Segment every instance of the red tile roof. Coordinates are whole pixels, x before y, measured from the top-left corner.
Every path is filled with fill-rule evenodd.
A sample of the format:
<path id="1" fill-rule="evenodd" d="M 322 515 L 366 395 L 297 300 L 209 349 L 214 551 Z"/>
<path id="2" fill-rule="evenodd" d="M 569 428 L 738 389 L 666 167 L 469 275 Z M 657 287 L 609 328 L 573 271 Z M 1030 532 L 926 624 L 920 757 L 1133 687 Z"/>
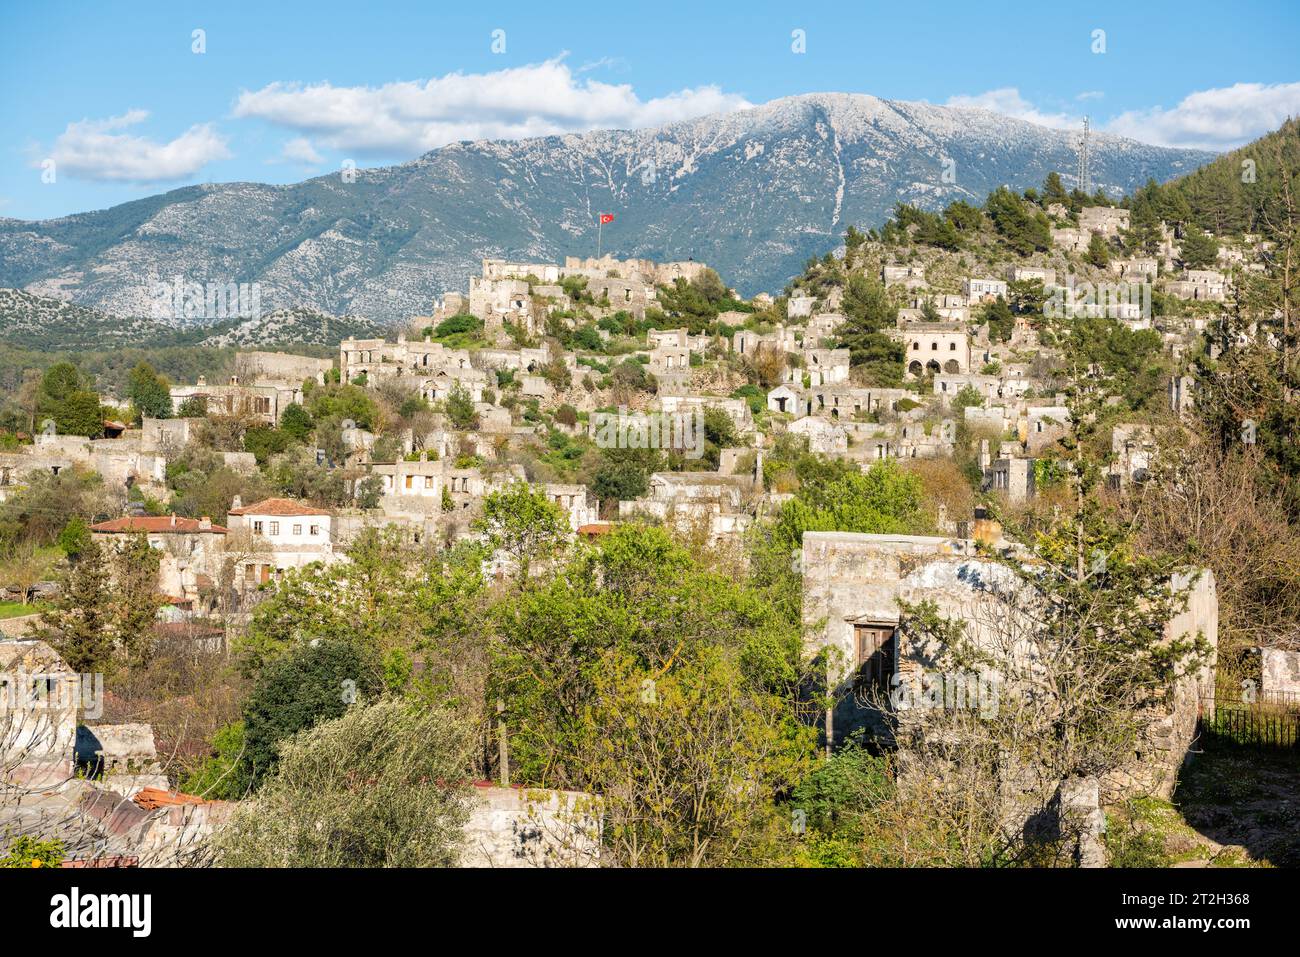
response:
<path id="1" fill-rule="evenodd" d="M 270 498 L 254 504 L 230 509 L 228 515 L 263 515 L 286 516 L 307 515 L 328 516 L 332 513 L 327 510 L 319 509 L 291 499 L 283 498 Z"/>
<path id="2" fill-rule="evenodd" d="M 227 528 L 213 524 L 207 529 L 202 528 L 198 519 L 175 516 L 128 516 L 96 524 L 90 527 L 90 532 L 109 533 L 145 533 L 149 534 L 160 533 L 186 534 L 210 532 L 217 534 L 227 534 Z"/>
<path id="3" fill-rule="evenodd" d="M 63 868 L 134 868 L 139 866 L 139 856 L 121 855 L 111 855 L 102 857 L 64 860 L 58 867 Z"/>
<path id="4" fill-rule="evenodd" d="M 204 798 L 177 791 L 170 791 L 151 787 L 147 787 L 140 790 L 132 799 L 138 806 L 147 810 L 154 810 L 161 807 L 192 804 L 196 805 L 208 803 Z"/>

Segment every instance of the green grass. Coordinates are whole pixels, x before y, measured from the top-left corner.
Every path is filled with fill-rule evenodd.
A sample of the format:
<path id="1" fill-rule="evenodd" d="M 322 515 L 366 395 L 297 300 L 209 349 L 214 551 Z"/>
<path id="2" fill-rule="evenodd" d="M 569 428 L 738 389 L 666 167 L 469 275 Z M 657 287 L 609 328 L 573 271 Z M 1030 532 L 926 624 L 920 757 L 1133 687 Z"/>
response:
<path id="1" fill-rule="evenodd" d="M 0 619 L 8 619 L 38 613 L 47 607 L 41 603 L 33 602 L 24 605 L 18 602 L 10 601 L 0 601 Z"/>

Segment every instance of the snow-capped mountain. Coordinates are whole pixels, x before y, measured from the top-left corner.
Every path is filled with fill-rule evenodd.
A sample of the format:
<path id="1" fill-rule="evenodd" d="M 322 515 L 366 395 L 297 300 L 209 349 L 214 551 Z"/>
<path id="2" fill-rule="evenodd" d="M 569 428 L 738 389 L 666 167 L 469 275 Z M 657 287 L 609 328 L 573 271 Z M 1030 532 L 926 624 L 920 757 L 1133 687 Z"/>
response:
<path id="1" fill-rule="evenodd" d="M 0 220 L 0 283 L 122 315 L 150 315 L 159 283 L 259 283 L 262 310 L 306 308 L 389 323 L 429 312 L 434 297 L 464 286 L 485 256 L 561 262 L 565 255 L 594 255 L 596 213 L 616 215 L 603 234 L 604 251 L 614 255 L 707 261 L 744 294 L 778 290 L 807 260 L 834 248 L 848 225 L 877 226 L 899 200 L 934 208 L 958 198 L 980 201 L 996 186 L 1035 187 L 1054 169 L 1072 186 L 1078 136 L 987 112 L 845 94 L 812 94 L 781 99 L 750 109 L 641 131 L 607 131 L 506 142 L 467 142 L 449 145 L 400 166 L 357 170 L 352 183 L 340 171 L 286 187 L 241 183 L 188 187 L 105 210 L 40 222 Z M 1092 184 L 1113 194 L 1189 172 L 1214 156 L 1200 151 L 1160 148 L 1113 136 L 1092 136 Z M 178 325 L 219 321 L 181 318 Z"/>

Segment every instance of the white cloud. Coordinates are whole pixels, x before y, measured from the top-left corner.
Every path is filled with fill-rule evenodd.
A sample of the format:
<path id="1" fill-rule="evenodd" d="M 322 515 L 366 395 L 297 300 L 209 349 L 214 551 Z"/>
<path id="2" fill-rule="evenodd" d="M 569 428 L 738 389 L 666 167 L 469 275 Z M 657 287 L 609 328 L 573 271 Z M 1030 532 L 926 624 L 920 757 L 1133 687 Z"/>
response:
<path id="1" fill-rule="evenodd" d="M 254 117 L 313 136 L 316 141 L 336 149 L 360 153 L 414 155 L 460 140 L 515 139 L 600 129 L 648 127 L 751 106 L 742 96 L 725 93 L 717 86 L 701 86 L 646 100 L 640 99 L 630 84 L 609 84 L 587 77 L 579 78 L 561 56 L 544 62 L 482 74 L 453 73 L 424 81 L 395 82 L 376 87 L 337 87 L 327 83 L 307 85 L 275 82 L 257 91 L 242 91 L 233 110 L 237 117 Z"/>
<path id="2" fill-rule="evenodd" d="M 147 111 L 135 109 L 119 116 L 101 120 L 86 120 L 70 123 L 55 141 L 47 157 L 55 161 L 58 172 L 90 180 L 142 183 L 168 182 L 188 178 L 208 163 L 231 157 L 225 141 L 210 124 L 196 124 L 170 142 L 162 143 L 119 131 L 143 122 L 148 116 Z"/>
<path id="3" fill-rule="evenodd" d="M 1085 101 L 1103 98 L 1105 94 L 1101 91 L 1094 90 L 1092 91 L 1085 91 L 1076 95 L 1075 99 L 1078 101 Z"/>
<path id="4" fill-rule="evenodd" d="M 974 95 L 963 94 L 951 97 L 944 104 L 949 107 L 983 109 L 1051 128 L 1074 129 L 1080 126 L 1082 118 L 1065 113 L 1054 113 L 1041 111 L 1024 99 L 1016 87 L 1005 87 Z"/>
<path id="5" fill-rule="evenodd" d="M 1273 84 L 1239 83 L 1232 86 L 1193 92 L 1171 109 L 1160 107 L 1128 111 L 1103 122 L 1094 121 L 1094 128 L 1154 145 L 1220 151 L 1235 148 L 1279 127 L 1288 117 L 1300 114 L 1300 83 Z M 1083 116 L 1041 110 L 1023 98 L 1017 88 L 1005 87 L 974 95 L 959 95 L 950 98 L 945 105 L 953 107 L 980 108 L 1052 128 L 1078 130 Z M 1088 91 L 1075 97 L 1079 102 L 1103 97 L 1100 91 Z"/>
<path id="6" fill-rule="evenodd" d="M 324 159 L 306 137 L 295 137 L 284 144 L 282 151 L 283 159 L 306 166 L 314 166 L 323 163 Z"/>
<path id="7" fill-rule="evenodd" d="M 1168 111 L 1160 107 L 1126 112 L 1106 123 L 1107 131 L 1159 145 L 1217 150 L 1228 150 L 1244 144 L 1278 127 L 1290 116 L 1300 114 L 1300 83 L 1267 84 L 1238 83 L 1231 86 L 1193 92 Z"/>

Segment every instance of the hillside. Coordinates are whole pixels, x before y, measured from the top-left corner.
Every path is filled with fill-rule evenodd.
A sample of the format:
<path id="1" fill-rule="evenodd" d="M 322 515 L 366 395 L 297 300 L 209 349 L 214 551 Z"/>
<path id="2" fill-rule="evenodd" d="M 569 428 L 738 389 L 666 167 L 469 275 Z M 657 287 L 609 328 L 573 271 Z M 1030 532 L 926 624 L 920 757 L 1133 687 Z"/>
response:
<path id="1" fill-rule="evenodd" d="M 1134 199 L 1151 201 L 1158 218 L 1191 222 L 1217 235 L 1238 234 L 1247 232 L 1274 235 L 1285 218 L 1285 180 L 1289 180 L 1293 202 L 1300 204 L 1300 119 L 1292 118 L 1274 131 L 1241 148 L 1225 154 L 1202 167 L 1161 187 L 1143 189 Z"/>
<path id="2" fill-rule="evenodd" d="M 388 327 L 356 316 L 338 317 L 307 308 L 275 310 L 254 319 L 230 320 L 214 326 L 179 329 L 158 320 L 134 317 L 121 317 L 61 300 L 12 289 L 0 289 L 0 341 L 16 348 L 42 352 L 200 346 L 223 348 L 263 348 L 279 345 L 313 345 L 334 347 L 344 337 L 382 336 Z"/>
<path id="3" fill-rule="evenodd" d="M 360 317 L 352 316 L 337 317 L 306 307 L 279 309 L 254 319 L 239 320 L 204 338 L 200 344 L 213 347 L 264 348 L 283 344 L 316 345 L 334 347 L 345 338 L 381 337 L 389 330 L 386 326 Z"/>
<path id="4" fill-rule="evenodd" d="M 138 318 L 120 318 L 95 309 L 14 289 L 0 288 L 0 341 L 18 347 L 44 351 L 111 348 L 176 338 L 176 330 L 154 320 Z"/>

